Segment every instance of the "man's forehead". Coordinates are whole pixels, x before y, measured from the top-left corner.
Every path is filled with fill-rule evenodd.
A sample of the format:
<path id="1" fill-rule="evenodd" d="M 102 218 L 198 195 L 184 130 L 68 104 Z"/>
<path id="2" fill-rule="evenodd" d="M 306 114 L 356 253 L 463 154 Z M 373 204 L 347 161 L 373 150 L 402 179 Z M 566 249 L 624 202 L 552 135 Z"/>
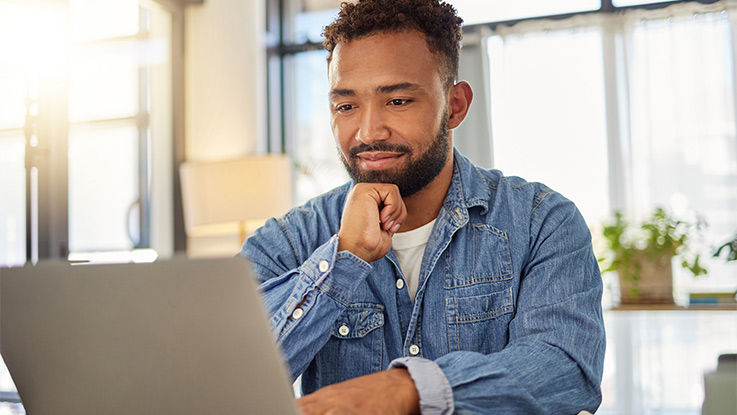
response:
<path id="1" fill-rule="evenodd" d="M 424 36 L 419 31 L 395 33 L 379 33 L 346 42 L 339 43 L 333 51 L 328 68 L 328 75 L 331 89 L 357 89 L 357 87 L 374 89 L 384 86 L 409 83 L 421 86 L 425 84 L 435 82 L 439 75 L 439 67 L 437 58 L 428 48 Z"/>

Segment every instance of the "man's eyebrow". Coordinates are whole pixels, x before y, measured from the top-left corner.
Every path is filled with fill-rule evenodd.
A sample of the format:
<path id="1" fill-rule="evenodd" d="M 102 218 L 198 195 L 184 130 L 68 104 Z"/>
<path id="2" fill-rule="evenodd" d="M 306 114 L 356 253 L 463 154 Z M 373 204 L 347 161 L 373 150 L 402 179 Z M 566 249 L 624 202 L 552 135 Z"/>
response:
<path id="1" fill-rule="evenodd" d="M 422 86 L 418 84 L 413 83 L 409 82 L 404 82 L 400 83 L 380 86 L 376 88 L 376 92 L 380 94 L 386 94 L 401 90 L 405 90 L 416 91 L 423 90 Z M 332 89 L 329 94 L 329 98 L 333 99 L 341 97 L 353 97 L 357 95 L 355 90 L 349 89 Z"/>
<path id="2" fill-rule="evenodd" d="M 400 90 L 410 90 L 414 91 L 424 89 L 420 85 L 408 82 L 401 82 L 403 83 L 391 84 L 393 85 L 380 86 L 375 89 L 377 93 L 385 94 L 394 92 Z"/>
<path id="3" fill-rule="evenodd" d="M 357 93 L 353 90 L 349 89 L 332 89 L 329 94 L 329 95 L 331 99 L 341 97 L 351 96 L 355 96 L 356 94 Z"/>

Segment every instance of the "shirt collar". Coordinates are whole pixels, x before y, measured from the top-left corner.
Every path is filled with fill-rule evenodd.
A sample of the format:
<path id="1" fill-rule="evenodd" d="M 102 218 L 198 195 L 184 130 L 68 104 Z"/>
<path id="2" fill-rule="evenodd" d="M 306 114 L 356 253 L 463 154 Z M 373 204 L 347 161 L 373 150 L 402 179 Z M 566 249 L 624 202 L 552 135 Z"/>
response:
<path id="1" fill-rule="evenodd" d="M 464 223 L 468 220 L 468 209 L 476 206 L 481 207 L 481 214 L 486 214 L 488 211 L 488 206 L 490 198 L 491 187 L 488 181 L 469 160 L 454 148 L 454 162 L 452 180 L 443 205 L 448 210 L 452 217 Z"/>

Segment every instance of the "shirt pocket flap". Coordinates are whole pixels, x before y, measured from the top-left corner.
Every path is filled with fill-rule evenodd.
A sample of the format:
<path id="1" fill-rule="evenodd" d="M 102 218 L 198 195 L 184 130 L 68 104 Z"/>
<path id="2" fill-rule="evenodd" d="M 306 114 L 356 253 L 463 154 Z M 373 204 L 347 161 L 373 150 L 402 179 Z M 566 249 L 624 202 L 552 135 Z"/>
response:
<path id="1" fill-rule="evenodd" d="M 499 316 L 513 311 L 512 288 L 487 294 L 467 297 L 456 297 L 446 299 L 448 323 L 453 324 L 472 323 L 495 318 Z"/>
<path id="2" fill-rule="evenodd" d="M 384 306 L 380 304 L 368 303 L 353 303 L 348 306 L 335 322 L 331 332 L 332 336 L 343 339 L 349 339 L 362 338 L 375 329 L 384 325 Z"/>

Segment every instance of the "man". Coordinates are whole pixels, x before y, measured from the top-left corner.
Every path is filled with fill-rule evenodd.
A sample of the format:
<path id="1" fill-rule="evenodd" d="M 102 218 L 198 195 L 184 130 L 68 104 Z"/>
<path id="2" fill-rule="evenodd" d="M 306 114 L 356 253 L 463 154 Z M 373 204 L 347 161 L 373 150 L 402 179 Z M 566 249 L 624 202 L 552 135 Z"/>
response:
<path id="1" fill-rule="evenodd" d="M 298 401 L 302 413 L 557 413 L 574 413 L 598 408 L 605 342 L 600 301 L 602 285 L 588 230 L 574 204 L 544 186 L 475 167 L 452 147 L 454 129 L 465 119 L 473 94 L 467 82 L 455 82 L 462 22 L 452 7 L 437 0 L 362 0 L 355 4 L 343 4 L 338 20 L 325 29 L 332 130 L 342 159 L 353 180 L 294 209 L 281 218 L 270 220 L 245 243 L 242 251 L 254 264 L 273 329 L 294 377 L 301 375 L 304 397 Z"/>

